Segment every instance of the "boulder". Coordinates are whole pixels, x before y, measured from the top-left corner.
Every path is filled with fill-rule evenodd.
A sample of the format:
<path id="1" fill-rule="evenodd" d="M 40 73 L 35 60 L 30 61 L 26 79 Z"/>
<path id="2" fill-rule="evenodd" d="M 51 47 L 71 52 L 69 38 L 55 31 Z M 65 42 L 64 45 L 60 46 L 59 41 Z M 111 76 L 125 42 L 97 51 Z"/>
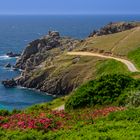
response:
<path id="1" fill-rule="evenodd" d="M 6 54 L 7 56 L 12 57 L 19 57 L 20 55 L 21 54 L 10 52 Z"/>
<path id="2" fill-rule="evenodd" d="M 2 84 L 7 88 L 12 88 L 17 86 L 17 84 L 15 80 L 13 79 L 9 80 L 2 81 Z"/>
<path id="3" fill-rule="evenodd" d="M 75 64 L 79 62 L 80 61 L 80 57 L 77 57 L 72 60 L 72 64 Z"/>
<path id="4" fill-rule="evenodd" d="M 5 68 L 11 68 L 12 67 L 10 63 L 7 63 L 5 66 Z"/>
<path id="5" fill-rule="evenodd" d="M 49 36 L 54 37 L 60 37 L 60 35 L 58 31 L 49 31 L 48 35 L 49 33 Z"/>

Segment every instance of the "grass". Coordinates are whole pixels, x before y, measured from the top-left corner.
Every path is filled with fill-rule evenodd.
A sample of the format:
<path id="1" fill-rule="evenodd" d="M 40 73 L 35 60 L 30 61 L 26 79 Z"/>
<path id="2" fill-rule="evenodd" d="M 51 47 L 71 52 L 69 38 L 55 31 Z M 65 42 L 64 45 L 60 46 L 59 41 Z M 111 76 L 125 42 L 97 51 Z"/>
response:
<path id="1" fill-rule="evenodd" d="M 129 76 L 124 75 L 120 74 L 112 74 L 108 75 L 105 75 L 98 78 L 94 80 L 92 80 L 81 86 L 74 91 L 73 92 L 66 102 L 65 104 L 65 108 L 68 110 L 73 110 L 79 108 L 83 108 L 87 107 L 96 106 L 113 105 L 124 106 L 126 103 L 130 94 L 130 90 L 131 91 L 139 90 L 140 86 L 140 81 L 134 79 Z"/>
<path id="2" fill-rule="evenodd" d="M 39 105 L 34 105 L 26 109 L 27 112 L 29 112 L 33 110 L 37 110 L 37 111 L 41 109 L 41 110 L 48 109 L 54 109 L 62 105 L 64 105 L 66 100 L 67 100 L 68 96 L 63 96 L 65 97 L 61 97 L 57 98 L 50 102 L 46 103 L 38 104 Z"/>
<path id="3" fill-rule="evenodd" d="M 140 121 L 139 117 L 140 113 L 140 109 L 128 109 L 128 110 L 120 112 L 111 113 L 108 117 L 105 118 L 97 119 L 94 124 L 86 125 L 81 125 L 77 123 L 77 124 L 74 129 L 66 131 L 67 130 L 62 130 L 58 132 L 54 133 L 50 132 L 48 135 L 48 139 L 52 139 L 61 140 L 61 139 L 68 140 L 74 140 L 72 139 L 81 140 L 93 140 L 91 139 L 98 140 L 127 140 L 139 140 L 140 136 L 140 128 L 139 121 Z"/>
<path id="4" fill-rule="evenodd" d="M 81 44 L 81 46 L 85 47 L 86 45 L 88 49 L 92 48 L 98 48 L 100 50 L 111 51 L 114 46 L 115 45 L 119 43 L 120 41 L 121 40 L 126 37 L 130 32 L 131 34 L 131 30 L 127 31 L 126 31 L 119 33 L 109 35 L 97 37 L 95 39 L 94 37 L 92 38 L 87 39 L 86 41 Z"/>
<path id="5" fill-rule="evenodd" d="M 132 60 L 134 62 L 138 69 L 140 69 L 140 45 L 138 46 L 139 48 L 137 48 L 137 49 L 133 51 L 128 54 L 128 58 Z"/>
<path id="6" fill-rule="evenodd" d="M 140 136 L 140 124 L 139 126 L 140 117 L 139 119 L 140 113 L 140 108 L 130 108 L 126 110 L 114 112 L 105 117 L 100 117 L 96 119 L 94 119 L 93 123 L 89 123 L 87 124 L 80 120 L 75 120 L 78 122 L 74 123 L 73 124 L 73 119 L 69 120 L 71 124 L 74 127 L 70 128 L 67 128 L 61 129 L 57 131 L 50 131 L 46 133 L 42 131 L 33 130 L 23 131 L 16 130 L 12 131 L 2 130 L 0 132 L 0 139 L 3 140 L 63 140 L 74 140 L 72 139 L 81 140 L 121 140 L 139 140 Z M 79 110 L 72 113 L 74 117 L 75 114 L 75 118 L 79 113 L 83 113 L 83 114 L 87 112 L 87 110 Z M 92 108 L 88 110 L 93 110 Z"/>
<path id="7" fill-rule="evenodd" d="M 102 75 L 109 74 L 120 73 L 127 74 L 131 73 L 129 72 L 127 67 L 123 64 L 120 62 L 113 60 L 103 60 L 105 61 L 98 62 L 97 67 L 96 65 L 97 69 L 97 74 L 96 72 L 97 76 L 98 77 Z"/>
<path id="8" fill-rule="evenodd" d="M 104 50 L 104 52 L 111 52 L 116 55 L 122 55 L 127 56 L 128 54 L 129 53 L 137 49 L 138 47 L 139 49 L 140 40 L 139 42 L 140 38 L 140 30 L 137 28 L 135 28 L 133 29 L 118 33 L 109 35 L 96 37 L 96 38 L 94 37 L 86 39 L 82 44 L 81 42 L 81 47 L 79 49 L 86 47 L 89 51 L 92 49 Z"/>
<path id="9" fill-rule="evenodd" d="M 140 120 L 139 115 L 140 117 L 140 108 L 135 108 L 117 107 L 113 107 L 106 105 L 108 106 L 102 106 L 87 108 L 61 112 L 60 113 L 62 116 L 57 116 L 59 113 L 56 113 L 56 115 L 55 119 L 60 121 L 63 125 L 59 129 L 55 130 L 43 131 L 44 130 L 31 129 L 19 130 L 18 128 L 11 130 L 0 129 L 0 139 L 3 140 L 63 140 L 61 139 L 68 140 L 74 140 L 72 139 L 81 140 L 93 140 L 91 139 L 100 140 L 131 140 L 136 139 L 134 140 L 139 140 L 140 136 L 140 126 L 139 124 Z M 68 96 L 64 97 L 61 97 L 56 99 L 49 103 L 47 103 L 36 105 L 26 109 L 24 112 L 27 114 L 33 115 L 37 117 L 40 113 L 50 118 L 51 119 L 52 116 L 48 113 L 50 109 L 54 109 L 64 104 L 68 97 Z M 1 112 L 0 115 L 6 116 L 8 115 L 9 116 L 18 113 L 23 113 L 21 112 L 16 112 L 11 114 L 7 114 L 7 112 Z M 8 120 L 9 119 L 4 120 L 7 122 Z M 5 123 L 2 120 L 1 123 Z M 17 123 L 16 120 L 15 123 Z"/>
<path id="10" fill-rule="evenodd" d="M 90 80 L 105 74 L 114 73 L 123 73 L 128 74 L 130 73 L 126 67 L 126 66 L 121 63 L 114 60 L 109 60 L 97 57 L 81 56 L 77 63 L 73 63 L 73 62 L 77 56 L 67 56 L 66 53 L 68 51 L 61 52 L 58 48 L 56 49 L 52 49 L 50 53 L 56 56 L 53 58 L 48 57 L 42 64 L 42 66 L 41 66 L 29 74 L 28 82 L 31 83 L 35 82 L 35 84 L 30 85 L 34 85 L 33 89 L 39 86 L 36 84 L 40 78 L 43 79 L 40 83 L 39 88 L 43 89 L 48 91 L 48 87 L 51 87 L 51 83 L 52 81 L 54 83 L 53 88 L 56 89 L 60 81 L 61 86 L 65 86 L 65 89 L 63 90 L 63 94 L 67 94 L 80 85 Z M 140 62 L 138 57 L 140 52 L 136 50 L 139 48 L 140 33 L 139 29 L 135 28 L 135 29 L 130 30 L 114 34 L 93 38 L 89 38 L 85 40 L 85 41 L 77 45 L 80 47 L 78 47 L 73 51 L 80 50 L 86 46 L 87 50 L 87 51 L 91 49 L 98 48 L 98 50 L 110 51 L 115 47 L 114 51 L 115 55 L 126 55 L 123 57 L 127 57 L 135 63 L 137 67 L 140 67 Z M 69 91 L 64 90 L 69 88 Z M 140 77 L 138 73 L 137 77 Z M 56 92 L 54 91 L 49 91 L 52 92 Z M 62 89 L 57 89 L 60 90 Z"/>

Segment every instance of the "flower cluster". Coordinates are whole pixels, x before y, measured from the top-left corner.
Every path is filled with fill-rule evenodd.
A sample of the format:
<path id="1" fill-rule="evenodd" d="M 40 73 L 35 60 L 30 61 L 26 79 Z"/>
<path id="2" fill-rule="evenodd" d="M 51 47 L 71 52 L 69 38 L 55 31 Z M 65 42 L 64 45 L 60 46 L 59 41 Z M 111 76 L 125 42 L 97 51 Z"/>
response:
<path id="1" fill-rule="evenodd" d="M 64 111 L 56 111 L 46 110 L 42 110 L 38 112 L 34 112 L 26 113 L 24 112 L 7 116 L 0 116 L 0 127 L 4 129 L 13 130 L 22 130 L 31 129 L 42 130 L 46 131 L 53 130 L 53 131 L 57 130 L 61 128 L 72 128 L 72 126 L 78 122 L 81 122 L 85 124 L 89 124 L 94 123 L 94 120 L 99 117 L 106 116 L 110 113 L 112 112 L 125 110 L 125 108 L 123 107 L 107 107 L 105 108 L 96 110 L 89 108 L 91 109 L 85 109 L 77 111 L 70 112 L 68 113 Z"/>
<path id="2" fill-rule="evenodd" d="M 19 130 L 28 129 L 32 129 L 43 130 L 58 129 L 60 126 L 61 128 L 61 123 L 59 121 L 55 120 L 53 116 L 51 117 L 53 118 L 48 118 L 45 113 L 42 113 L 38 115 L 32 114 L 34 113 L 30 114 L 21 113 L 19 114 L 15 114 L 10 116 L 4 117 L 0 117 L 0 126 L 5 129 L 21 129 Z"/>
<path id="3" fill-rule="evenodd" d="M 126 109 L 123 107 L 108 107 L 103 109 L 97 110 L 96 109 L 93 113 L 93 117 L 95 117 L 93 118 L 101 116 L 105 116 L 109 115 L 109 113 L 117 111 L 122 111 Z"/>

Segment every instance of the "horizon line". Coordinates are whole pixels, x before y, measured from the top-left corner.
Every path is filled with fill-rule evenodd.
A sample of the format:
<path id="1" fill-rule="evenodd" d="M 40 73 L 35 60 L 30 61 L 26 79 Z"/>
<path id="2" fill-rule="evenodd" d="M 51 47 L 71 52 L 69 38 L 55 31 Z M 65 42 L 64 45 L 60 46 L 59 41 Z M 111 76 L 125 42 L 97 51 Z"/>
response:
<path id="1" fill-rule="evenodd" d="M 83 16 L 81 15 L 85 16 L 83 15 L 87 16 L 91 16 L 94 15 L 92 16 L 97 15 L 125 15 L 123 16 L 128 15 L 140 15 L 140 13 L 111 13 L 113 14 L 107 13 L 93 13 L 95 14 L 88 13 L 90 14 L 84 13 L 80 13 L 82 14 L 0 14 L 0 16 L 81 16 L 79 15 Z"/>

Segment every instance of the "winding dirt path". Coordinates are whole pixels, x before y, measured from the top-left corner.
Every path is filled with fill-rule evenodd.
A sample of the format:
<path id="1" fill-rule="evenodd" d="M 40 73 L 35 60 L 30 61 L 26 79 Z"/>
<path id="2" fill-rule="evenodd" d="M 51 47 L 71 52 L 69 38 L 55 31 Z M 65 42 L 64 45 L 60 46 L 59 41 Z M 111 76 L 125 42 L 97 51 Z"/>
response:
<path id="1" fill-rule="evenodd" d="M 54 109 L 53 110 L 61 111 L 65 109 L 65 105 L 62 105 Z"/>
<path id="2" fill-rule="evenodd" d="M 112 59 L 116 60 L 126 65 L 130 72 L 138 72 L 138 71 L 134 64 L 128 60 L 124 59 L 111 56 L 107 56 L 102 54 L 95 53 L 85 52 L 68 52 L 67 55 L 71 55 L 86 56 L 94 56 L 103 58 Z M 63 105 L 60 106 L 56 108 L 52 110 L 55 110 L 60 111 L 65 109 L 65 106 Z"/>
<path id="3" fill-rule="evenodd" d="M 86 56 L 94 56 L 103 58 L 112 59 L 116 60 L 126 65 L 129 71 L 132 72 L 138 72 L 138 71 L 134 64 L 128 60 L 124 59 L 111 56 L 107 56 L 102 54 L 95 53 L 85 52 L 68 52 L 67 55 L 71 55 Z"/>

